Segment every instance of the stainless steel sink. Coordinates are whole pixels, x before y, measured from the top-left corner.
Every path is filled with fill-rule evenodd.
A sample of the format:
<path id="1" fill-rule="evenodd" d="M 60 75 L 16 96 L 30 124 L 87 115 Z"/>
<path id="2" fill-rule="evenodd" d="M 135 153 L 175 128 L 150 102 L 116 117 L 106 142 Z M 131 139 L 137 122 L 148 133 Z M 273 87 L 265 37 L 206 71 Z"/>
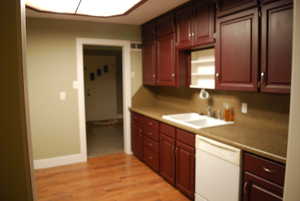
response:
<path id="1" fill-rule="evenodd" d="M 176 123 L 180 124 L 196 129 L 206 128 L 211 127 L 226 125 L 235 123 L 233 122 L 228 122 L 218 119 L 213 118 L 208 116 L 197 114 L 199 113 L 182 113 L 184 114 L 167 115 L 163 115 L 162 118 Z"/>

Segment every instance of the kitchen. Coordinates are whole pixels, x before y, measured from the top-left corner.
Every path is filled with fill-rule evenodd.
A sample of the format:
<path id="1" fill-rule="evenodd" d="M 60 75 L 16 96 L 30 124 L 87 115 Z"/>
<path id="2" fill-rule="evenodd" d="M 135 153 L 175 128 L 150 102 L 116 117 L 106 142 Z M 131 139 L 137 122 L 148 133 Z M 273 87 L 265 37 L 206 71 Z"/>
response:
<path id="1" fill-rule="evenodd" d="M 43 165 L 54 168 L 36 170 L 26 180 L 34 179 L 37 174 L 37 188 L 39 200 L 56 199 L 72 200 L 76 199 L 99 200 L 194 200 L 198 201 L 241 200 L 274 200 L 297 201 L 297 167 L 297 142 L 295 133 L 297 133 L 297 98 L 296 57 L 295 32 L 295 12 L 299 6 L 296 1 L 284 0 L 265 0 L 200 1 L 192 0 L 161 13 L 142 23 L 141 28 L 142 49 L 133 54 L 138 57 L 141 51 L 142 60 L 141 69 L 134 65 L 130 80 L 134 84 L 141 79 L 142 84 L 132 90 L 132 102 L 124 114 L 125 129 L 131 130 L 124 143 L 125 148 L 122 154 L 93 159 L 77 164 L 80 160 L 71 160 L 61 157 L 59 163 L 53 162 L 49 165 L 42 155 Z M 66 31 L 61 35 L 69 40 L 68 44 L 75 45 L 76 37 L 95 37 L 136 41 L 139 37 L 130 35 L 136 28 L 123 25 L 117 28 L 109 24 L 93 29 L 83 23 L 49 20 L 44 24 L 43 20 L 30 18 L 28 23 L 29 47 L 42 46 L 40 42 L 49 36 L 58 41 L 56 47 L 62 47 L 63 41 L 58 33 L 52 30 Z M 67 99 L 63 104 L 67 108 L 77 94 L 68 89 L 69 85 L 76 91 L 77 84 L 74 80 L 76 73 L 69 71 L 70 76 L 66 83 Z M 15 190 L 13 186 L 0 196 L 11 201 L 9 193 Z M 29 49 L 29 67 L 33 64 L 33 49 Z M 74 153 L 79 149 L 79 143 L 70 138 L 69 143 L 77 146 Z M 35 182 L 29 182 L 31 186 L 27 190 L 34 194 Z M 76 66 L 75 59 L 68 57 L 71 62 L 65 66 Z M 66 32 L 80 32 L 80 34 L 69 37 Z M 77 122 L 77 113 L 73 113 L 72 124 Z M 55 51 L 54 44 L 49 41 L 50 51 Z M 41 152 L 50 147 L 40 144 Z M 125 37 L 121 36 L 119 29 L 125 30 Z M 73 29 L 67 30 L 68 24 L 72 24 Z M 73 50 L 69 47 L 68 51 L 73 57 Z M 114 30 L 111 38 L 108 29 Z M 33 158 L 34 166 L 39 158 Z M 112 186 L 112 178 L 118 185 Z M 122 174 L 116 173 L 117 168 L 121 170 Z M 47 195 L 40 199 L 40 193 Z M 37 62 L 43 62 L 42 56 Z M 49 121 L 49 130 L 53 122 Z M 95 31 L 90 36 L 86 33 Z M 147 179 L 146 183 L 142 182 L 143 178 Z M 68 114 L 62 110 L 60 114 Z M 128 151 L 134 152 L 132 157 Z M 75 128 L 74 134 L 79 135 Z M 11 174 L 6 171 L 6 177 Z M 64 141 L 59 142 L 63 147 Z M 139 78 L 139 71 L 143 74 Z M 37 152 L 33 150 L 34 157 Z"/>

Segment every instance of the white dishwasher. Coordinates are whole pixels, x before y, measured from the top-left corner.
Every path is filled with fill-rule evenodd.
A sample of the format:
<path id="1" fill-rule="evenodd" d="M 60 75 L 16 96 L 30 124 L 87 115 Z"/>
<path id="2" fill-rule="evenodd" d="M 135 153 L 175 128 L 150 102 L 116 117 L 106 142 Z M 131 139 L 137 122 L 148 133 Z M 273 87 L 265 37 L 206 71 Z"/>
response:
<path id="1" fill-rule="evenodd" d="M 240 170 L 241 150 L 231 146 L 200 136 L 196 136 L 196 162 L 195 201 L 239 201 L 240 197 Z"/>

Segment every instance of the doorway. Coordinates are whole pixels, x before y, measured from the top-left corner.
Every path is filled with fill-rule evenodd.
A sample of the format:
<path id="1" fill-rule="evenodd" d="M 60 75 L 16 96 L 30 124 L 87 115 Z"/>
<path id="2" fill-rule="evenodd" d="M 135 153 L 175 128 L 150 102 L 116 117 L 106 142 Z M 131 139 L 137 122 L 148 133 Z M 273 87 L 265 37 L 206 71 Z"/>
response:
<path id="1" fill-rule="evenodd" d="M 119 103 L 122 98 L 122 114 L 117 114 L 117 119 L 100 119 L 94 122 L 96 125 L 103 124 L 110 125 L 118 120 L 122 127 L 117 129 L 124 131 L 122 132 L 123 144 L 123 151 L 127 154 L 132 154 L 131 149 L 131 140 L 130 117 L 130 113 L 128 109 L 131 107 L 131 84 L 130 41 L 119 40 L 99 39 L 78 38 L 76 41 L 77 51 L 77 80 L 74 84 L 74 87 L 78 89 L 78 94 L 80 137 L 80 154 L 83 158 L 83 161 L 86 161 L 88 156 L 87 141 L 87 123 L 90 117 L 87 116 L 86 107 L 86 95 L 90 94 L 92 96 L 93 91 L 86 91 L 88 90 L 85 86 L 85 78 L 94 79 L 95 82 L 97 78 L 103 76 L 105 71 L 110 72 L 110 67 L 105 64 L 101 65 L 97 65 L 93 71 L 85 74 L 84 57 L 84 50 L 86 49 L 101 48 L 106 50 L 109 49 L 121 50 L 121 58 L 122 74 L 118 76 L 122 76 L 122 79 L 118 78 L 122 83 L 122 97 L 119 101 Z M 91 155 L 97 155 L 99 154 L 93 153 Z M 107 94 L 102 94 L 103 97 Z M 95 131 L 96 133 L 101 132 L 99 131 Z M 97 70 L 98 67 L 101 70 Z M 101 103 L 101 100 L 98 101 Z M 93 75 L 90 73 L 94 73 Z M 109 153 L 109 151 L 105 150 Z M 120 106 L 119 109 L 120 112 Z"/>
<path id="2" fill-rule="evenodd" d="M 123 152 L 123 104 L 122 97 L 123 99 L 122 64 L 122 47 L 105 46 L 84 45 L 83 50 L 84 74 L 85 98 L 86 123 L 87 151 L 87 157 L 94 157 Z"/>

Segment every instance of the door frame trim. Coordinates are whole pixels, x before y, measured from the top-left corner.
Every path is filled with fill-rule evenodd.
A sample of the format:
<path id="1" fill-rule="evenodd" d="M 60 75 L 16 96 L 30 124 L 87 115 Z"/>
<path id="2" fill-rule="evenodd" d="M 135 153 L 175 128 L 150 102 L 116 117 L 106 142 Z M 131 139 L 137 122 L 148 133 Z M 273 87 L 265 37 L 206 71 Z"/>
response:
<path id="1" fill-rule="evenodd" d="M 109 46 L 122 47 L 122 62 L 123 76 L 122 74 L 123 82 L 123 133 L 124 152 L 127 154 L 132 154 L 131 145 L 131 126 L 130 112 L 128 108 L 130 108 L 132 103 L 131 100 L 131 56 L 130 52 L 131 46 L 131 42 L 127 40 L 100 39 L 88 38 L 76 38 L 77 70 L 77 76 L 78 98 L 79 119 L 80 139 L 80 154 L 84 156 L 84 161 L 87 161 L 87 152 L 86 129 L 86 124 L 85 101 L 84 78 L 83 51 L 84 45 L 92 45 Z"/>

